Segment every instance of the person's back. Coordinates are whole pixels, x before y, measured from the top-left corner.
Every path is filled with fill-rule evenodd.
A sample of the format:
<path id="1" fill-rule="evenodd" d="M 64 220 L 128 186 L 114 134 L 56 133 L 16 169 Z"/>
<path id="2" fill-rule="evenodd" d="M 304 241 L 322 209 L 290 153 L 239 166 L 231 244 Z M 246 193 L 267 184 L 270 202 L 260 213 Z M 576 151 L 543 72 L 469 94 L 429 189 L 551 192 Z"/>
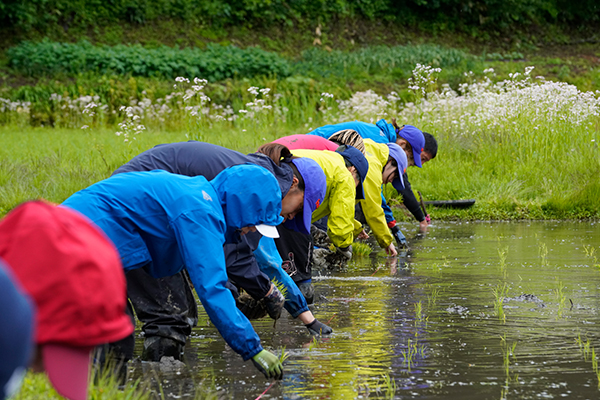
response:
<path id="1" fill-rule="evenodd" d="M 281 144 L 292 150 L 302 149 L 311 150 L 324 150 L 335 151 L 339 146 L 325 138 L 320 136 L 297 134 L 287 136 L 274 140 L 273 143 Z"/>
<path id="2" fill-rule="evenodd" d="M 153 276 L 170 276 L 186 268 L 198 295 L 208 315 L 228 344 L 246 360 L 252 358 L 258 368 L 269 377 L 281 377 L 281 365 L 273 355 L 262 349 L 259 339 L 249 322 L 237 308 L 231 292 L 226 288 L 227 276 L 222 244 L 239 240 L 239 233 L 257 229 L 264 235 L 270 230 L 262 231 L 264 225 L 276 232 L 275 226 L 283 222 L 281 211 L 281 193 L 276 179 L 264 168 L 254 165 L 238 165 L 226 169 L 209 182 L 202 176 L 190 177 L 169 173 L 165 171 L 133 172 L 115 175 L 75 194 L 65 201 L 62 206 L 80 211 L 94 221 L 118 247 L 125 269 L 147 268 Z M 270 359 L 268 372 L 256 361 L 257 357 Z"/>
<path id="3" fill-rule="evenodd" d="M 61 204 L 65 207 L 73 208 L 87 216 L 113 240 L 121 257 L 125 270 L 134 269 L 153 260 L 151 274 L 156 277 L 170 276 L 175 268 L 181 269 L 184 265 L 181 252 L 177 250 L 177 233 L 173 229 L 173 222 L 186 214 L 192 215 L 205 225 L 200 225 L 198 229 L 212 229 L 224 234 L 226 229 L 219 197 L 206 178 L 201 176 L 191 177 L 173 174 L 160 170 L 145 172 L 131 172 L 112 176 L 74 194 Z M 138 227 L 144 227 L 143 237 Z"/>
<path id="4" fill-rule="evenodd" d="M 268 156 L 256 153 L 247 155 L 224 147 L 208 143 L 195 141 L 160 144 L 136 156 L 113 172 L 113 175 L 128 172 L 150 171 L 159 169 L 176 174 L 191 177 L 201 175 L 210 181 L 226 168 L 247 163 L 252 163 L 268 169 L 279 180 L 282 197 L 286 195 L 293 177 L 292 169 L 284 163 L 280 166 L 276 165 Z"/>
<path id="5" fill-rule="evenodd" d="M 325 173 L 327 184 L 327 190 L 323 202 L 315 211 L 312 216 L 313 222 L 329 215 L 328 225 L 330 238 L 336 247 L 346 247 L 350 246 L 353 240 L 354 203 L 356 195 L 356 183 L 352 175 L 345 166 L 344 158 L 339 154 L 335 152 L 312 150 L 294 150 L 293 154 L 300 157 L 307 157 L 312 159 L 318 163 Z"/>
<path id="6" fill-rule="evenodd" d="M 370 139 L 376 142 L 381 143 L 395 142 L 396 138 L 395 134 L 391 131 L 387 129 L 381 129 L 377 125 L 359 121 L 349 121 L 336 124 L 322 126 L 308 133 L 308 135 L 314 135 L 329 139 L 334 134 L 342 130 L 350 129 L 358 132 L 361 137 L 365 139 Z"/>

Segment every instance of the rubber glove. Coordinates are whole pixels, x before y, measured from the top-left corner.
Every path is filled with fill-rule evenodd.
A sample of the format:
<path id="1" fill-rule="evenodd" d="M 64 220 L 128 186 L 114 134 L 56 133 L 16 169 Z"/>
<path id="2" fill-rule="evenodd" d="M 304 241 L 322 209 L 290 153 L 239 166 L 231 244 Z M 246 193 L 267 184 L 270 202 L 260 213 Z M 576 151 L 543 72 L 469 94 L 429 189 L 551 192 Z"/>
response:
<path id="1" fill-rule="evenodd" d="M 314 321 L 309 324 L 305 325 L 311 334 L 316 335 L 327 335 L 332 333 L 332 328 L 315 319 Z"/>
<path id="2" fill-rule="evenodd" d="M 395 226 L 390 229 L 392 233 L 392 234 L 396 240 L 399 247 L 407 247 L 407 242 L 405 237 L 398 227 L 399 226 Z"/>
<path id="3" fill-rule="evenodd" d="M 265 305 L 267 312 L 271 318 L 276 320 L 280 318 L 285 302 L 285 298 L 275 285 L 272 284 L 272 288 L 270 293 L 264 297 Z"/>
<path id="4" fill-rule="evenodd" d="M 265 350 L 262 350 L 250 359 L 258 370 L 264 374 L 267 379 L 276 379 L 280 380 L 283 376 L 283 367 L 278 357 L 271 353 Z"/>

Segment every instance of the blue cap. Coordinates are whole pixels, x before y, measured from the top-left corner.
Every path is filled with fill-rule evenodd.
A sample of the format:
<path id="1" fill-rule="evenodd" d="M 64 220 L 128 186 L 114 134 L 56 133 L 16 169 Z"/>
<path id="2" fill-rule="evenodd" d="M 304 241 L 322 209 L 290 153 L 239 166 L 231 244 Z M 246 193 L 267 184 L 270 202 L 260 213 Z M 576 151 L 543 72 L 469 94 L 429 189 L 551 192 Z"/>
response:
<path id="1" fill-rule="evenodd" d="M 367 159 L 365 157 L 359 150 L 352 146 L 346 145 L 341 145 L 336 151 L 352 164 L 356 169 L 359 175 L 360 181 L 356 189 L 356 199 L 365 199 L 363 184 L 367 174 L 369 166 Z"/>
<path id="2" fill-rule="evenodd" d="M 394 179 L 392 182 L 393 187 L 399 192 L 404 189 L 404 185 L 402 176 L 406 171 L 408 164 L 407 157 L 405 152 L 400 146 L 395 143 L 387 143 L 389 150 L 389 156 L 393 158 L 396 162 L 398 166 L 398 178 Z"/>
<path id="3" fill-rule="evenodd" d="M 408 141 L 412 148 L 414 161 L 416 166 L 420 168 L 422 167 L 421 157 L 420 155 L 424 148 L 425 144 L 425 139 L 423 134 L 421 130 L 411 125 L 404 125 L 396 131 L 397 136 L 399 136 L 404 139 Z"/>
<path id="4" fill-rule="evenodd" d="M 321 204 L 324 200 L 327 187 L 325 174 L 317 162 L 309 158 L 296 158 L 291 161 L 298 170 L 304 181 L 305 187 L 302 215 L 298 214 L 293 219 L 285 221 L 284 225 L 288 228 L 308 235 L 310 232 L 312 218 L 312 214 Z"/>
<path id="5" fill-rule="evenodd" d="M 25 296 L 4 264 L 0 261 L 0 311 L 0 358 L 0 399 L 8 398 L 14 394 L 19 388 L 31 358 L 34 345 L 34 309 L 29 299 Z"/>

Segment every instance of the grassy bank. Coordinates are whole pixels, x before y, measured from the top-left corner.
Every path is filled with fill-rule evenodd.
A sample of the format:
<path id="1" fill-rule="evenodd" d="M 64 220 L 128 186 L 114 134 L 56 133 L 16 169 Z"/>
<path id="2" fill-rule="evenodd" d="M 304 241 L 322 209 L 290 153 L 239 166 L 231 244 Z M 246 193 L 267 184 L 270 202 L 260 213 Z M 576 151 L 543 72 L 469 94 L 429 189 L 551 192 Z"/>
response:
<path id="1" fill-rule="evenodd" d="M 141 386 L 138 382 L 129 382 L 123 387 L 119 388 L 118 382 L 109 375 L 105 375 L 92 383 L 89 388 L 88 395 L 89 400 L 149 400 L 153 398 L 146 388 Z M 36 373 L 28 372 L 23 381 L 21 389 L 10 399 L 15 400 L 34 400 L 43 398 L 49 400 L 60 400 L 65 398 L 58 394 L 44 373 Z"/>
<path id="2" fill-rule="evenodd" d="M 178 97 L 181 105 L 158 112 L 156 106 L 165 102 L 147 102 L 122 110 L 124 120 L 116 129 L 107 129 L 97 120 L 104 118 L 100 106 L 82 108 L 80 125 L 89 120 L 86 129 L 34 129 L 11 125 L 0 130 L 4 144 L 0 150 L 1 176 L 0 210 L 3 214 L 20 202 L 30 198 L 43 197 L 58 203 L 74 192 L 108 176 L 111 171 L 138 153 L 156 144 L 191 139 L 203 140 L 246 152 L 252 151 L 261 144 L 283 135 L 306 132 L 324 124 L 357 119 L 367 121 L 396 117 L 400 122 L 415 125 L 435 135 L 439 142 L 439 155 L 422 169 L 410 168 L 409 175 L 414 189 L 421 191 L 427 200 L 477 199 L 476 206 L 468 210 L 430 210 L 434 218 L 498 219 L 599 218 L 600 212 L 600 153 L 597 145 L 600 140 L 599 94 L 579 91 L 575 86 L 534 78 L 532 69 L 510 75 L 509 79 L 498 80 L 491 70 L 486 71 L 488 77 L 463 84 L 458 92 L 436 82 L 438 71 L 429 67 L 418 67 L 410 80 L 413 102 L 405 103 L 394 92 L 383 97 L 371 91 L 357 92 L 345 101 L 325 93 L 300 102 L 294 97 L 279 97 L 268 88 L 252 87 L 247 94 L 253 99 L 236 109 L 213 103 L 194 82 L 178 82 L 182 95 Z M 178 120 L 177 129 L 166 129 L 172 120 Z"/>

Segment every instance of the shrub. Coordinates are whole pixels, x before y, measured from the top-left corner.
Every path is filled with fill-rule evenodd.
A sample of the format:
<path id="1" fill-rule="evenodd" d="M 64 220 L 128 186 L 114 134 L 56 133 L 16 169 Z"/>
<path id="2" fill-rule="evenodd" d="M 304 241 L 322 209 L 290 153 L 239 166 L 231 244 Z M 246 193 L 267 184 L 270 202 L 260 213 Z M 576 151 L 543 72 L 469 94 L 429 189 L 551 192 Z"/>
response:
<path id="1" fill-rule="evenodd" d="M 288 61 L 280 56 L 255 47 L 243 49 L 232 46 L 221 46 L 210 43 L 205 50 L 195 49 L 178 49 L 165 46 L 152 49 L 145 48 L 140 45 L 95 46 L 85 40 L 74 44 L 44 41 L 38 43 L 24 42 L 8 50 L 7 55 L 11 67 L 27 75 L 34 76 L 50 76 L 56 74 L 76 75 L 88 71 L 100 74 L 114 74 L 150 77 L 160 77 L 172 79 L 178 76 L 193 77 L 201 76 L 210 81 L 217 81 L 235 77 L 241 78 L 261 75 L 288 76 L 290 68 Z"/>

